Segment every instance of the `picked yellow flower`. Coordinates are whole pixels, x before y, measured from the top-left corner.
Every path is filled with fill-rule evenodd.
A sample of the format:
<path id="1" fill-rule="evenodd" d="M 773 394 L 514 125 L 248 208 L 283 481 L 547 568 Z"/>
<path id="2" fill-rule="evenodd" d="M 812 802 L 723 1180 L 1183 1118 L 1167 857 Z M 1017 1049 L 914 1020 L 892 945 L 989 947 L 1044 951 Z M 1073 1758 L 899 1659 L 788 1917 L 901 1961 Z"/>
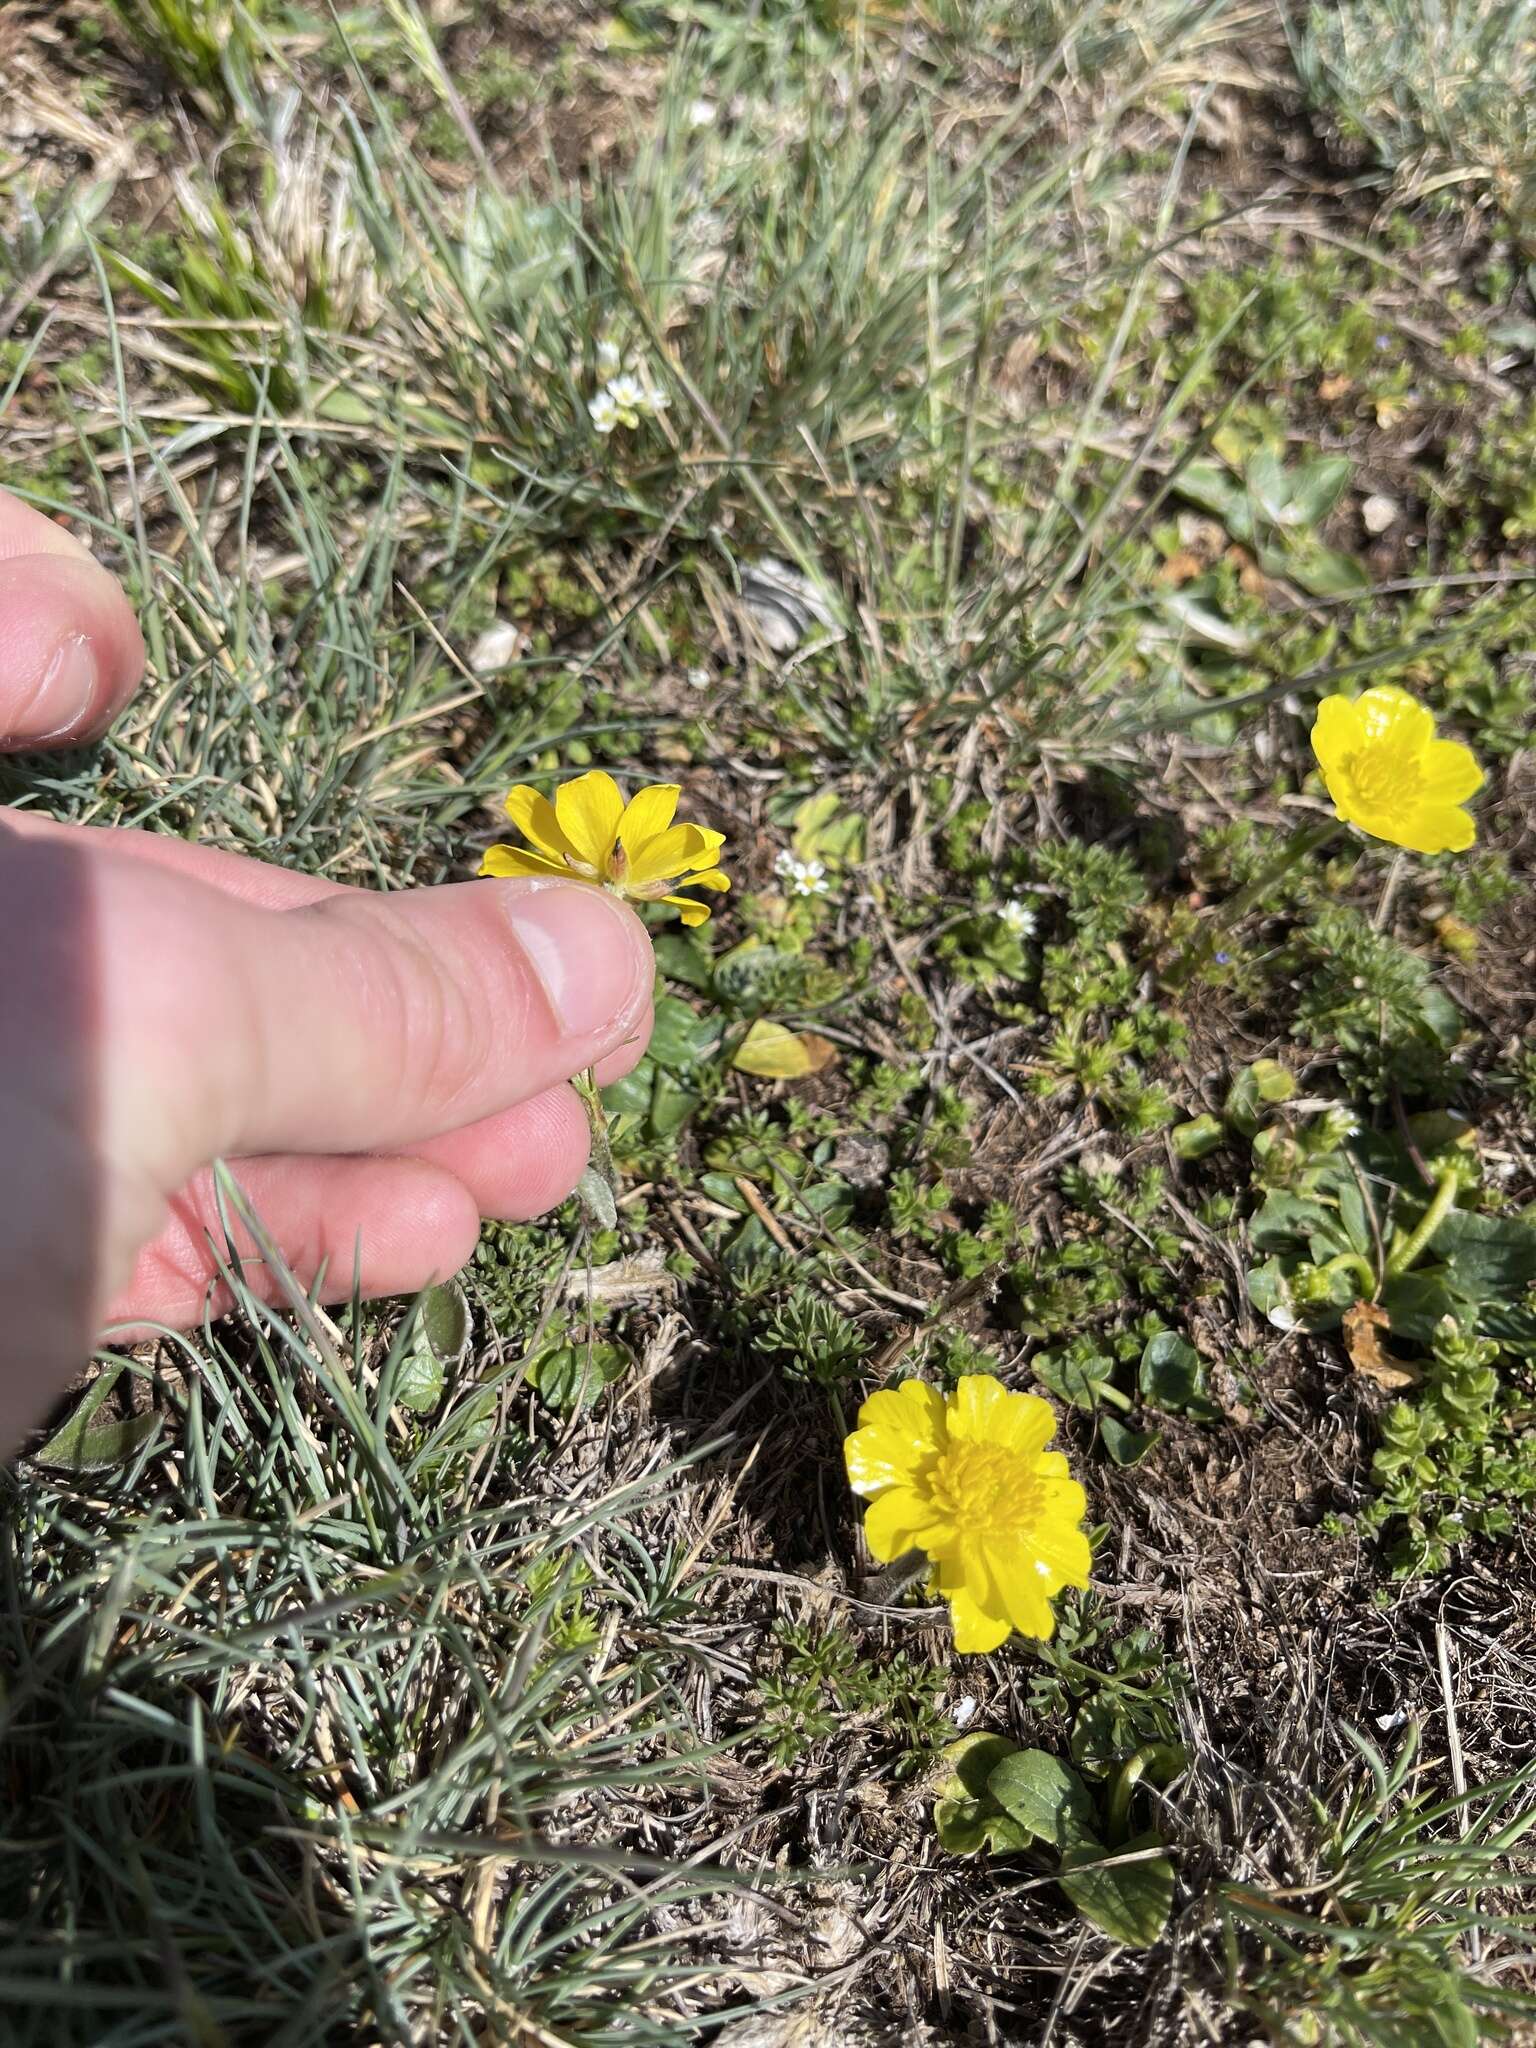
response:
<path id="1" fill-rule="evenodd" d="M 1013 1633 L 1048 1639 L 1056 1625 L 1051 1600 L 1067 1585 L 1086 1587 L 1091 1564 L 1090 1546 L 1080 1526 L 1086 1507 L 1084 1491 L 1069 1475 L 1066 1455 L 1044 1449 L 1056 1430 L 1052 1408 L 1039 1396 L 1008 1391 L 990 1374 L 965 1375 L 948 1397 L 915 1378 L 867 1399 L 843 1448 L 852 1490 L 869 1501 L 864 1536 L 875 1559 L 888 1562 L 915 1548 L 926 1552 L 934 1566 L 930 1584 L 951 1606 L 956 1651 L 982 1654 L 998 1647 Z"/>
<path id="2" fill-rule="evenodd" d="M 1383 685 L 1368 689 L 1356 699 L 1334 694 L 1321 701 L 1310 739 L 1338 818 L 1381 840 L 1424 854 L 1466 850 L 1475 839 L 1475 820 L 1462 806 L 1482 785 L 1484 777 L 1476 758 L 1464 744 L 1437 737 L 1432 713 L 1397 686 Z"/>
<path id="3" fill-rule="evenodd" d="M 560 785 L 552 802 L 530 786 L 514 786 L 505 801 L 508 814 L 530 844 L 527 848 L 496 844 L 486 850 L 479 872 L 486 877 L 554 876 L 587 882 L 639 903 L 661 901 L 678 910 L 685 926 L 701 926 L 711 916 L 710 906 L 671 892 L 680 887 L 725 891 L 731 883 L 715 863 L 724 841 L 723 833 L 695 825 L 673 823 L 681 789 L 676 785 L 649 785 L 626 802 L 611 775 L 595 770 Z"/>

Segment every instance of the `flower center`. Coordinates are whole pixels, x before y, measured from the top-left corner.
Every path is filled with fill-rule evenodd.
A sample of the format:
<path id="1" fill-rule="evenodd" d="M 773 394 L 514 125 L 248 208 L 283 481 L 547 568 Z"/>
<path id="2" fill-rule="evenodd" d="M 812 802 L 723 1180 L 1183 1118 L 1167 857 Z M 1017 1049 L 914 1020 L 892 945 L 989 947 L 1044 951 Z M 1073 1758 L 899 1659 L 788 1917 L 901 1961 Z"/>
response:
<path id="1" fill-rule="evenodd" d="M 1018 1531 L 1038 1517 L 1041 1489 L 1031 1461 L 1004 1447 L 972 1441 L 952 1444 L 935 1462 L 930 1483 L 936 1505 L 950 1516 L 958 1529 L 970 1536 Z"/>
<path id="2" fill-rule="evenodd" d="M 1411 797 L 1411 785 L 1417 780 L 1399 754 L 1391 750 L 1368 746 L 1346 756 L 1343 763 L 1344 770 L 1362 807 L 1377 810 L 1391 806 Z"/>

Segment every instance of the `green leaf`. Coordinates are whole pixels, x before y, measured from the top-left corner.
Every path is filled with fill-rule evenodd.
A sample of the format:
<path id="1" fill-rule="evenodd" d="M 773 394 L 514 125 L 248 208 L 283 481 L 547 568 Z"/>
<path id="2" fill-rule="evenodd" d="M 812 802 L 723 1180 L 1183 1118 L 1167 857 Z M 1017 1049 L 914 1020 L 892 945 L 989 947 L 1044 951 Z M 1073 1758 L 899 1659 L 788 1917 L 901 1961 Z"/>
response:
<path id="1" fill-rule="evenodd" d="M 429 1288 L 422 1300 L 420 1323 L 421 1331 L 433 1357 L 444 1366 L 457 1366 L 468 1352 L 471 1338 L 471 1313 L 464 1290 L 455 1279 Z"/>
<path id="2" fill-rule="evenodd" d="M 971 1854 L 988 1847 L 996 1854 L 1014 1853 L 1027 1847 L 1033 1838 L 992 1799 L 987 1790 L 988 1777 L 997 1764 L 1014 1753 L 1017 1746 L 1001 1735 L 976 1733 L 951 1746 L 946 1755 L 955 1768 L 941 1786 L 934 1810 L 934 1823 L 942 1846 L 952 1854 Z"/>
<path id="3" fill-rule="evenodd" d="M 951 1774 L 940 1786 L 940 1797 L 984 1800 L 992 1771 L 1008 1757 L 1017 1753 L 1019 1745 L 999 1734 L 979 1731 L 960 1738 L 945 1750 L 945 1761 L 952 1766 Z"/>
<path id="4" fill-rule="evenodd" d="M 1350 481 L 1353 465 L 1348 457 L 1337 455 L 1315 458 L 1303 464 L 1291 479 L 1289 501 L 1291 513 L 1300 523 L 1311 526 L 1319 524 L 1340 500 Z"/>
<path id="5" fill-rule="evenodd" d="M 391 1391 L 393 1401 L 416 1414 L 428 1413 L 437 1407 L 446 1383 L 444 1368 L 418 1330 L 414 1340 L 401 1359 L 395 1373 Z"/>
<path id="6" fill-rule="evenodd" d="M 1443 989 L 1431 984 L 1424 989 L 1420 997 L 1418 1006 L 1426 1026 L 1441 1046 L 1447 1049 L 1454 1047 L 1462 1035 L 1463 1015 L 1459 1007 Z"/>
<path id="7" fill-rule="evenodd" d="M 656 1071 L 647 1122 L 649 1134 L 656 1138 L 669 1138 L 689 1120 L 703 1098 L 699 1092 L 685 1087 L 679 1080 L 664 1071 Z"/>
<path id="8" fill-rule="evenodd" d="M 1252 540 L 1253 520 L 1247 494 L 1226 470 L 1211 462 L 1196 461 L 1188 464 L 1177 474 L 1174 487 L 1179 496 L 1208 512 L 1220 520 L 1232 538 L 1239 541 Z"/>
<path id="9" fill-rule="evenodd" d="M 1106 1777 L 1135 1745 L 1136 1734 L 1123 1713 L 1101 1694 L 1083 1704 L 1075 1718 L 1070 1739 L 1070 1750 L 1073 1760 L 1094 1778 Z"/>
<path id="10" fill-rule="evenodd" d="M 1229 1124 L 1245 1137 L 1253 1137 L 1265 1119 L 1268 1108 L 1284 1103 L 1294 1096 L 1297 1086 L 1294 1076 L 1281 1063 L 1268 1059 L 1261 1059 L 1239 1071 L 1233 1080 L 1224 1105 L 1224 1114 Z"/>
<path id="11" fill-rule="evenodd" d="M 613 1186 L 603 1173 L 589 1165 L 581 1174 L 575 1193 L 589 1220 L 602 1229 L 616 1229 L 618 1221 L 617 1206 Z"/>
<path id="12" fill-rule="evenodd" d="M 154 1410 L 126 1418 L 95 1419 L 125 1368 L 119 1363 L 106 1367 L 82 1397 L 70 1418 L 32 1457 L 33 1462 L 78 1473 L 105 1470 L 125 1462 L 160 1426 L 161 1416 Z"/>
<path id="13" fill-rule="evenodd" d="M 1274 561 L 1271 573 L 1286 576 L 1312 595 L 1320 597 L 1345 597 L 1363 595 L 1371 589 L 1371 578 L 1362 564 L 1354 557 L 1314 543 Z M 1261 566 L 1270 567 L 1269 559 L 1261 557 Z"/>
<path id="14" fill-rule="evenodd" d="M 678 1074 L 688 1075 L 714 1049 L 720 1038 L 719 1022 L 699 1017 L 687 1003 L 676 997 L 662 996 L 654 1005 L 655 1023 L 647 1051 L 648 1056 L 655 1064 Z"/>
<path id="15" fill-rule="evenodd" d="M 1321 1239 L 1336 1253 L 1352 1250 L 1348 1236 L 1336 1212 L 1313 1200 L 1281 1193 L 1271 1193 L 1249 1224 L 1249 1236 L 1255 1248 L 1262 1251 L 1294 1251 L 1301 1245 Z"/>
<path id="16" fill-rule="evenodd" d="M 714 963 L 708 942 L 697 930 L 659 932 L 652 941 L 657 967 L 668 980 L 691 988 L 700 993 L 708 993 L 713 981 Z"/>
<path id="17" fill-rule="evenodd" d="M 607 1085 L 601 1091 L 602 1106 L 610 1116 L 621 1114 L 644 1117 L 650 1113 L 653 1101 L 653 1088 L 659 1071 L 648 1058 L 643 1058 L 630 1073 Z"/>
<path id="18" fill-rule="evenodd" d="M 1047 1350 L 1036 1355 L 1030 1362 L 1030 1369 L 1037 1381 L 1062 1400 L 1082 1410 L 1091 1412 L 1098 1404 L 1100 1387 L 1113 1376 L 1113 1362 L 1096 1354 L 1090 1359 L 1072 1353 Z"/>
<path id="19" fill-rule="evenodd" d="M 766 1005 L 776 990 L 781 990 L 788 975 L 799 975 L 798 957 L 787 950 L 765 944 L 755 939 L 748 939 L 721 956 L 714 966 L 713 986 L 720 999 L 735 1009 L 744 1010 Z"/>
<path id="20" fill-rule="evenodd" d="M 1516 1305 L 1536 1277 L 1536 1229 L 1516 1218 L 1500 1218 L 1452 1208 L 1435 1233 L 1430 1249 L 1448 1266 L 1450 1278 L 1457 1292 L 1474 1302 L 1503 1300 Z"/>
<path id="21" fill-rule="evenodd" d="M 1065 1851 L 1059 1883 L 1080 1913 L 1112 1938 L 1132 1948 L 1151 1947 L 1165 1931 L 1174 1900 L 1175 1880 L 1173 1865 L 1165 1855 L 1142 1855 L 1136 1862 L 1117 1859 L 1162 1847 L 1161 1838 L 1153 1831 L 1137 1837 L 1112 1852 L 1095 1841 L 1077 1844 Z"/>
<path id="22" fill-rule="evenodd" d="M 1099 1434 L 1110 1457 L 1118 1467 L 1130 1467 L 1140 1462 L 1160 1441 L 1160 1433 L 1136 1431 L 1112 1415 L 1104 1414 L 1099 1417 Z"/>
<path id="23" fill-rule="evenodd" d="M 1272 449 L 1258 449 L 1246 465 L 1244 481 L 1249 499 L 1266 521 L 1274 525 L 1287 525 L 1299 523 L 1294 501 L 1293 480 Z"/>
<path id="24" fill-rule="evenodd" d="M 1097 1814 L 1093 1797 L 1077 1772 L 1046 1751 L 1033 1749 L 1016 1751 L 993 1766 L 987 1781 L 987 1793 L 1026 1831 L 1063 1849 L 1081 1842 L 1094 1842 Z"/>
<path id="25" fill-rule="evenodd" d="M 1218 1148 L 1225 1140 L 1226 1132 L 1221 1120 L 1213 1115 L 1207 1114 L 1176 1125 L 1170 1133 L 1170 1141 L 1178 1157 L 1187 1161 L 1199 1160 Z"/>
<path id="26" fill-rule="evenodd" d="M 1205 1364 L 1193 1347 L 1175 1332 L 1161 1331 L 1148 1340 L 1141 1359 L 1138 1384 L 1143 1398 L 1166 1411 L 1185 1413 L 1198 1420 L 1214 1420 L 1221 1412 L 1207 1397 Z"/>
<path id="27" fill-rule="evenodd" d="M 802 860 L 818 859 L 835 864 L 857 861 L 862 855 L 864 822 L 857 812 L 840 810 L 841 799 L 835 791 L 821 791 L 802 802 L 793 814 L 792 850 Z"/>
<path id="28" fill-rule="evenodd" d="M 585 1342 L 558 1343 L 531 1358 L 525 1368 L 527 1381 L 537 1389 L 546 1404 L 561 1414 L 591 1405 L 608 1385 L 622 1376 L 630 1362 L 630 1353 L 620 1345 L 611 1341 Z"/>

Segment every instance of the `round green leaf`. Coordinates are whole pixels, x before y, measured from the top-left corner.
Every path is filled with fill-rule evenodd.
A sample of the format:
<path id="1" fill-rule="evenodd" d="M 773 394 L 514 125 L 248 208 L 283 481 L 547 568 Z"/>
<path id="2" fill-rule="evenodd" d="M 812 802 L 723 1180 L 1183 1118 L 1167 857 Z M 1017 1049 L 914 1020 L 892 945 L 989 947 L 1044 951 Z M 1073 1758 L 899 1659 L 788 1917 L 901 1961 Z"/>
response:
<path id="1" fill-rule="evenodd" d="M 1112 1852 L 1096 1841 L 1078 1843 L 1064 1853 L 1060 1884 L 1080 1913 L 1114 1939 L 1132 1948 L 1150 1948 L 1165 1931 L 1174 1898 L 1175 1880 L 1173 1865 L 1165 1855 L 1143 1853 L 1162 1848 L 1160 1836 L 1147 1832 Z"/>
<path id="2" fill-rule="evenodd" d="M 1018 1750 L 995 1765 L 987 1780 L 987 1792 L 1024 1830 L 1063 1849 L 1079 1841 L 1096 1841 L 1097 1810 L 1087 1786 L 1073 1769 L 1045 1751 Z"/>

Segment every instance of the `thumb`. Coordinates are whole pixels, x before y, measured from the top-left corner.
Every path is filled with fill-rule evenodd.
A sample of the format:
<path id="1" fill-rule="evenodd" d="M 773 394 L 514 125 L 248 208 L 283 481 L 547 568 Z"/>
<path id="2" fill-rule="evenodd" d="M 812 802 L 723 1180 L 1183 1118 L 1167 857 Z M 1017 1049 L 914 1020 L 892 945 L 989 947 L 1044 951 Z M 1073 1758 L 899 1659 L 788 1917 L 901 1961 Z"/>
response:
<path id="1" fill-rule="evenodd" d="M 431 1139 L 538 1095 L 630 1043 L 647 1014 L 655 975 L 649 940 L 633 912 L 601 889 L 554 880 L 482 881 L 382 896 L 353 891 L 283 912 L 238 903 L 185 877 L 106 859 L 96 924 L 102 953 L 102 1101 L 115 1126 L 108 1140 L 116 1156 L 165 1154 L 172 1185 L 209 1158 L 271 1152 L 336 1153 L 389 1150 Z"/>
<path id="2" fill-rule="evenodd" d="M 647 1030 L 654 969 L 645 929 L 617 899 L 579 882 L 488 880 L 383 897 L 348 891 L 289 911 L 250 905 L 174 870 L 112 854 L 110 835 L 25 836 L 0 830 L 0 1123 L 7 1136 L 7 1171 L 0 1179 L 0 1296 L 9 1306 L 0 1338 L 0 1410 L 9 1373 L 55 1382 L 81 1361 L 106 1300 L 126 1283 L 138 1250 L 162 1228 L 168 1197 L 212 1158 L 265 1153 L 339 1154 L 397 1150 L 504 1111 L 638 1040 Z"/>
<path id="3" fill-rule="evenodd" d="M 130 607 L 118 584 L 81 545 L 50 520 L 0 490 L 0 750 L 75 743 L 97 734 L 118 710 L 142 674 L 145 649 Z"/>

